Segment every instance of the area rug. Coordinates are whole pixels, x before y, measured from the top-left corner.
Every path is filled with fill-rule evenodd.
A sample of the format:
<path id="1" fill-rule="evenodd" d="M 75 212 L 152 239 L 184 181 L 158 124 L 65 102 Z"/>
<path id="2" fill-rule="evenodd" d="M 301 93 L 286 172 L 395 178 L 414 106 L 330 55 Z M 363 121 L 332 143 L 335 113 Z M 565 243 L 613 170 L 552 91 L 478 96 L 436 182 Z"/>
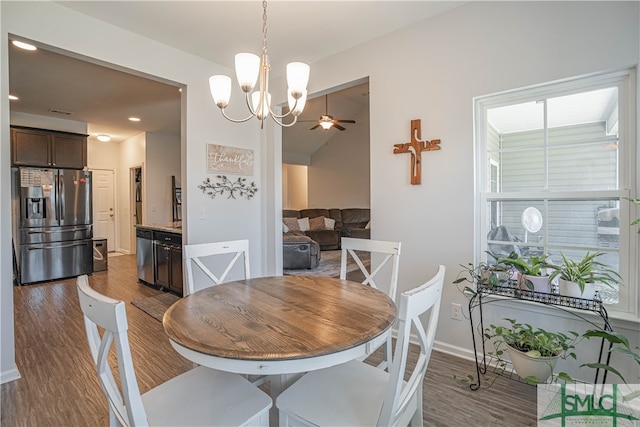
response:
<path id="1" fill-rule="evenodd" d="M 177 302 L 181 298 L 173 294 L 166 292 L 158 295 L 141 298 L 133 301 L 130 303 L 154 318 L 159 321 L 161 321 L 165 312 L 173 303 Z"/>
<path id="2" fill-rule="evenodd" d="M 339 277 L 340 273 L 340 267 L 342 250 L 331 250 L 329 251 L 321 251 L 321 257 L 318 267 L 311 269 L 299 269 L 291 270 L 287 269 L 282 272 L 286 275 L 303 275 L 314 276 Z M 362 253 L 357 251 L 364 265 L 368 269 L 370 269 L 370 254 L 367 252 Z M 351 256 L 349 256 L 347 264 L 347 273 L 360 270 L 358 266 L 353 260 Z"/>

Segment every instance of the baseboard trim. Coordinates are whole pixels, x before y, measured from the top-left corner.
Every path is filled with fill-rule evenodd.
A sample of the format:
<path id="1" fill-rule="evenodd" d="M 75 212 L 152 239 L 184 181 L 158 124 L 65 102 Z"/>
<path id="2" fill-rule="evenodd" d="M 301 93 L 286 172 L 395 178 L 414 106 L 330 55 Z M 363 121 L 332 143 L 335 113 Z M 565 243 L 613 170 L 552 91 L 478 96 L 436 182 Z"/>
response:
<path id="1" fill-rule="evenodd" d="M 462 347 L 456 346 L 439 341 L 436 340 L 434 343 L 434 350 L 443 353 L 462 358 L 467 360 L 476 361 L 473 351 Z"/>
<path id="2" fill-rule="evenodd" d="M 5 384 L 5 383 L 17 380 L 21 378 L 21 375 L 16 365 L 13 369 L 0 373 L 0 384 Z"/>

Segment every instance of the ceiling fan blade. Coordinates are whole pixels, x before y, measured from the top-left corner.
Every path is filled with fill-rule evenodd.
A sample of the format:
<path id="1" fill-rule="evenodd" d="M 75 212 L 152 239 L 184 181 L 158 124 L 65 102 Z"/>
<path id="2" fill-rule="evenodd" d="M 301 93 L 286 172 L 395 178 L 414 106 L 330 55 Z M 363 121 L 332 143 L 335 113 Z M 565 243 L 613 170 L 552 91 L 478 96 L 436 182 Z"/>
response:
<path id="1" fill-rule="evenodd" d="M 317 124 L 311 128 L 309 129 L 312 130 L 313 130 L 319 127 L 320 125 L 321 124 Z"/>
<path id="2" fill-rule="evenodd" d="M 341 126 L 334 122 L 333 124 L 333 128 L 334 127 L 339 130 L 341 131 L 345 130 L 345 128 Z"/>
<path id="3" fill-rule="evenodd" d="M 355 120 L 334 120 L 334 122 L 347 123 L 356 123 Z"/>

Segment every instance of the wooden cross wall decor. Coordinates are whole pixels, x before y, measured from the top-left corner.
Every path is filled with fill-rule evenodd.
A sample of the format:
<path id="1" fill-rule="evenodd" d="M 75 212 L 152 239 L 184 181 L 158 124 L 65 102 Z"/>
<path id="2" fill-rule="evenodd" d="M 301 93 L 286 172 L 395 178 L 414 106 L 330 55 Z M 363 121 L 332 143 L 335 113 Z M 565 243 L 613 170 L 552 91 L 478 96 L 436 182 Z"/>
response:
<path id="1" fill-rule="evenodd" d="M 421 119 L 416 119 L 411 121 L 411 143 L 394 144 L 394 154 L 405 153 L 409 152 L 411 155 L 411 185 L 417 185 L 421 184 L 421 152 L 424 151 L 440 150 L 440 139 L 436 139 L 429 141 L 421 141 Z"/>

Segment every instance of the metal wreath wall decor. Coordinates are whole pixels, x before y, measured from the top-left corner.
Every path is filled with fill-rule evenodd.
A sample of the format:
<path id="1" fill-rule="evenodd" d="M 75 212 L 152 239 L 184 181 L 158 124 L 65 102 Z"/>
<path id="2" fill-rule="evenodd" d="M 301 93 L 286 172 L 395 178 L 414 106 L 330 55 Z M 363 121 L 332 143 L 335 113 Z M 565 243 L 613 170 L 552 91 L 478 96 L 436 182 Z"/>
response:
<path id="1" fill-rule="evenodd" d="M 229 180 L 225 175 L 217 175 L 216 177 L 218 181 L 214 182 L 209 178 L 205 179 L 202 184 L 197 186 L 204 193 L 214 198 L 218 195 L 228 194 L 227 198 L 231 198 L 236 199 L 236 194 L 242 197 L 245 197 L 250 200 L 258 190 L 258 189 L 254 181 L 249 184 L 246 184 L 247 178 L 239 177 L 234 181 Z"/>

